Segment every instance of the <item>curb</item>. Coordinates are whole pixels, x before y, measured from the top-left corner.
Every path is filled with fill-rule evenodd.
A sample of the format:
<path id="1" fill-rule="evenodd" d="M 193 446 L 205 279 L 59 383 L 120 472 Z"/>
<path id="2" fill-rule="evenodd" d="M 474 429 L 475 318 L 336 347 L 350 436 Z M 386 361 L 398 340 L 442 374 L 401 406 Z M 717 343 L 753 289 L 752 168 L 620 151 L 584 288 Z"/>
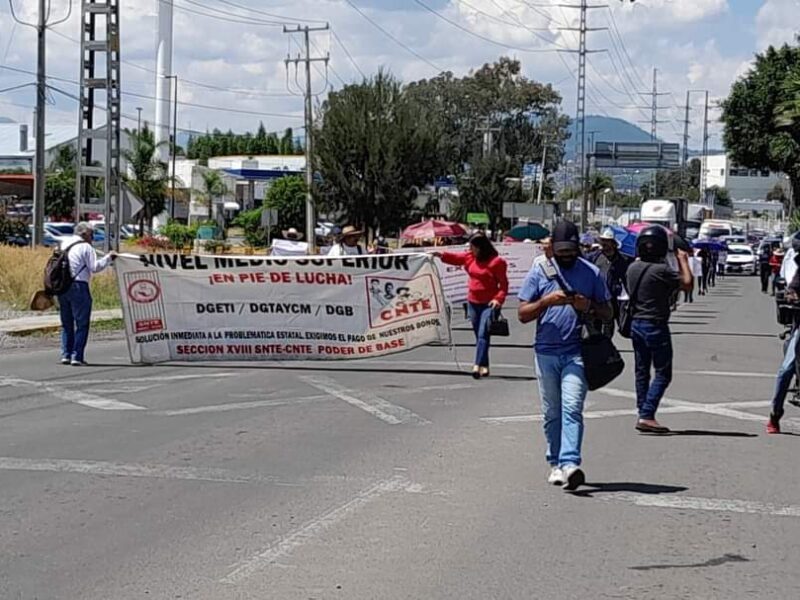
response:
<path id="1" fill-rule="evenodd" d="M 15 321 L 29 321 L 26 323 L 20 323 L 14 324 L 14 320 L 7 321 L 8 325 L 4 325 L 0 320 L 0 335 L 21 337 L 37 333 L 42 333 L 55 332 L 61 329 L 61 325 L 58 316 L 53 319 L 41 319 L 42 323 L 35 323 L 29 322 L 33 319 L 19 319 Z M 91 318 L 91 325 L 99 323 L 122 319 L 122 311 L 118 309 L 116 310 L 103 310 Z"/>

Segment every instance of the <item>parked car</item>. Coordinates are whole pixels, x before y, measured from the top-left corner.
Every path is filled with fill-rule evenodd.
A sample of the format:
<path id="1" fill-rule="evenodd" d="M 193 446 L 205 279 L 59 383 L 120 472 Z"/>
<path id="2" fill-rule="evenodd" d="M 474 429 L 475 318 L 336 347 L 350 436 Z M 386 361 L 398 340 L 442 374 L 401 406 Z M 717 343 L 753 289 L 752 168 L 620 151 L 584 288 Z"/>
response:
<path id="1" fill-rule="evenodd" d="M 728 249 L 725 269 L 727 273 L 739 273 L 753 275 L 757 274 L 757 257 L 754 253 L 751 247 L 745 244 L 729 244 Z"/>

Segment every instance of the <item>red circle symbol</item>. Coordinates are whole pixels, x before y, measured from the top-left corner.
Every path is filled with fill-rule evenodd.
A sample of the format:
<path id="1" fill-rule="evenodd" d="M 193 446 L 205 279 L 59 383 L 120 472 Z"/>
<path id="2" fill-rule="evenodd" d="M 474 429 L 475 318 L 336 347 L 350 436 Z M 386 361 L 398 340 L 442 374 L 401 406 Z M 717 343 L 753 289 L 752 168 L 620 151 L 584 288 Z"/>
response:
<path id="1" fill-rule="evenodd" d="M 144 304 L 151 303 L 159 298 L 161 291 L 157 284 L 149 280 L 140 279 L 133 282 L 128 286 L 127 292 L 130 299 L 135 302 Z"/>

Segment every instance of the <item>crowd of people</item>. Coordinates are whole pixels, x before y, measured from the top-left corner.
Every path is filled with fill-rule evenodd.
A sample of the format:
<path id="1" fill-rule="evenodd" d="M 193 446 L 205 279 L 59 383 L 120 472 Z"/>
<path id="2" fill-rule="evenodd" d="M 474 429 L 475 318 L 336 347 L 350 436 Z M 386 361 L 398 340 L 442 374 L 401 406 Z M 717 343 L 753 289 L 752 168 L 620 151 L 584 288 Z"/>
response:
<path id="1" fill-rule="evenodd" d="M 616 327 L 632 341 L 635 363 L 635 388 L 638 413 L 635 429 L 643 433 L 662 434 L 670 431 L 656 420 L 659 405 L 672 379 L 673 348 L 669 323 L 678 292 L 684 290 L 686 302 L 693 301 L 692 289 L 703 295 L 724 272 L 724 252 L 701 247 L 690 254 L 674 247 L 669 231 L 657 225 L 642 228 L 636 240 L 636 258 L 624 255 L 611 229 L 590 240 L 569 221 L 560 221 L 543 244 L 545 253 L 537 258 L 519 290 L 518 320 L 523 324 L 537 321 L 534 339 L 535 365 L 544 419 L 549 482 L 573 491 L 586 481 L 582 469 L 583 409 L 588 389 L 581 344 L 586 330 L 612 338 Z M 484 232 L 471 235 L 466 252 L 433 252 L 442 262 L 463 268 L 468 277 L 468 314 L 476 340 L 473 378 L 490 377 L 491 330 L 509 294 L 508 266 Z M 91 245 L 93 230 L 87 222 L 77 225 L 74 238 L 63 241 L 61 248 L 68 258 L 73 284 L 58 297 L 62 328 L 61 363 L 77 366 L 85 365 L 85 349 L 88 336 L 92 301 L 89 286 L 92 275 L 108 267 L 115 258 L 114 252 L 98 259 Z M 760 255 L 762 291 L 766 292 L 770 280 L 787 280 L 789 298 L 800 303 L 800 234 L 786 253 L 778 247 Z M 778 376 L 767 431 L 778 434 L 785 398 L 796 371 L 795 358 L 800 337 L 800 327 L 794 326 Z M 362 230 L 347 225 L 327 255 L 348 256 L 388 251 L 388 244 L 379 239 L 369 249 L 361 246 Z M 297 230 L 287 230 L 286 239 L 301 239 Z"/>

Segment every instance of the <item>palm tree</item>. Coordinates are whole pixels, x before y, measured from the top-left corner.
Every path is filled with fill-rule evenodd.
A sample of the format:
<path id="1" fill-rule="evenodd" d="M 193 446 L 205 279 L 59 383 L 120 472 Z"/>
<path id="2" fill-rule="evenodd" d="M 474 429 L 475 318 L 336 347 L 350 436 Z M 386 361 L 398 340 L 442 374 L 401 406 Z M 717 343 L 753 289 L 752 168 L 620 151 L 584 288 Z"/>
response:
<path id="1" fill-rule="evenodd" d="M 140 222 L 140 228 L 146 219 L 151 230 L 154 217 L 164 211 L 166 204 L 167 186 L 169 179 L 167 172 L 167 164 L 158 158 L 157 151 L 160 145 L 155 142 L 154 134 L 145 123 L 141 131 L 125 130 L 132 143 L 132 148 L 123 151 L 123 155 L 128 164 L 128 173 L 123 175 L 123 180 L 129 188 L 143 203 L 144 207 Z"/>
<path id="2" fill-rule="evenodd" d="M 225 195 L 228 191 L 226 186 L 219 172 L 214 170 L 204 170 L 202 173 L 203 189 L 197 191 L 202 198 L 204 203 L 207 203 L 208 211 L 208 221 L 213 220 L 213 209 L 214 201 L 219 197 Z"/>
<path id="3" fill-rule="evenodd" d="M 779 127 L 787 128 L 796 124 L 800 119 L 800 73 L 789 74 L 782 88 L 787 98 L 777 107 L 776 122 Z"/>
<path id="4" fill-rule="evenodd" d="M 614 189 L 614 184 L 613 179 L 607 174 L 599 171 L 595 171 L 588 178 L 587 183 L 590 199 L 590 210 L 594 210 L 597 206 L 598 196 L 602 194 L 607 189 Z"/>

